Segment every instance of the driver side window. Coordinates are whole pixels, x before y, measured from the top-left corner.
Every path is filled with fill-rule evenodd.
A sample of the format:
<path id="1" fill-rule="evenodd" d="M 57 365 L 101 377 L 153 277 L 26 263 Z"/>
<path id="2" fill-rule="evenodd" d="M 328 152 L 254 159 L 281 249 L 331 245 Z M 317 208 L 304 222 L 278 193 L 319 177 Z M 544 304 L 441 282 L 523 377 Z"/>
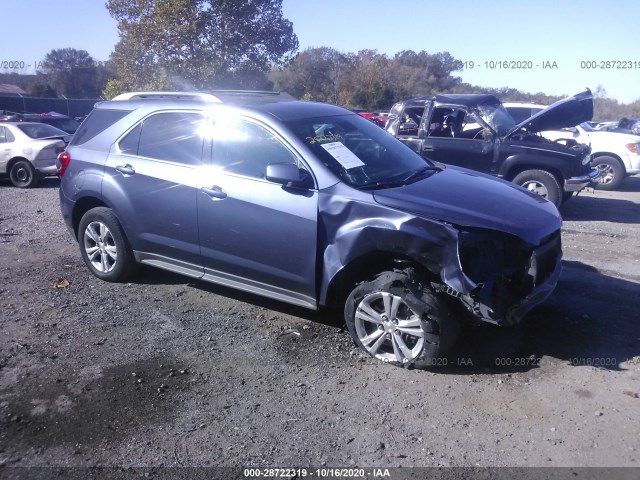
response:
<path id="1" fill-rule="evenodd" d="M 277 138 L 270 132 L 261 126 L 240 118 L 220 118 L 213 127 L 212 150 L 213 164 L 222 167 L 224 171 L 253 178 L 264 179 L 267 165 L 275 163 L 299 163 L 295 155 Z"/>
<path id="2" fill-rule="evenodd" d="M 434 109 L 428 129 L 428 137 L 434 137 L 460 139 L 483 139 L 484 129 L 473 112 L 469 112 L 462 108 L 438 107 Z"/>

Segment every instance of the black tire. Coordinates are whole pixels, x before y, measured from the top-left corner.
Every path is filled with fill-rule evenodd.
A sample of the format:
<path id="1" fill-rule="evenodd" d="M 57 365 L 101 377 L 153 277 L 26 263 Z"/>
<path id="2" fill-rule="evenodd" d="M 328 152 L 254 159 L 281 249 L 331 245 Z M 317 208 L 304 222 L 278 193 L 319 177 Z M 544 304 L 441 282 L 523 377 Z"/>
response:
<path id="1" fill-rule="evenodd" d="M 81 219 L 78 230 L 78 241 L 83 260 L 93 274 L 100 279 L 110 282 L 121 282 L 130 277 L 135 272 L 136 264 L 132 250 L 120 224 L 111 209 L 104 207 L 96 207 L 86 212 Z"/>
<path id="2" fill-rule="evenodd" d="M 561 206 L 563 195 L 563 191 L 555 176 L 550 172 L 542 170 L 527 170 L 520 173 L 513 179 L 513 183 L 517 184 L 530 191 L 539 195 L 553 203 L 557 207 Z"/>
<path id="3" fill-rule="evenodd" d="M 39 176 L 38 174 L 30 162 L 26 160 L 18 160 L 12 164 L 9 173 L 10 180 L 15 187 L 22 188 L 29 188 L 35 186 L 39 180 Z"/>
<path id="4" fill-rule="evenodd" d="M 346 325 L 356 345 L 377 359 L 398 366 L 425 368 L 431 366 L 438 365 L 435 359 L 444 355 L 455 343 L 459 335 L 459 323 L 452 315 L 446 303 L 419 278 L 411 268 L 403 271 L 388 271 L 381 274 L 374 279 L 357 285 L 347 299 L 344 312 Z M 366 312 L 375 312 L 375 316 Z"/>
<path id="5" fill-rule="evenodd" d="M 615 158 L 608 156 L 601 156 L 591 160 L 591 165 L 603 171 L 604 175 L 598 182 L 596 186 L 597 189 L 606 191 L 615 190 L 620 186 L 626 175 L 625 167 Z"/>

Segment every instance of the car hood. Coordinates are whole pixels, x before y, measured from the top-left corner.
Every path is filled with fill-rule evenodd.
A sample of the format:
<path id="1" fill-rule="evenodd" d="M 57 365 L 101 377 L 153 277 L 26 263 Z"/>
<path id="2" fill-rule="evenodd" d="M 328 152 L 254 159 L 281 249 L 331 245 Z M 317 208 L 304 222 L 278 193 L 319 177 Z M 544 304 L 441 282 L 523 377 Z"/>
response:
<path id="1" fill-rule="evenodd" d="M 514 133 L 523 129 L 533 133 L 550 130 L 558 130 L 563 128 L 572 127 L 591 120 L 593 116 L 593 96 L 590 90 L 587 90 L 571 97 L 563 99 L 549 106 L 512 128 L 507 135 L 507 138 Z"/>
<path id="2" fill-rule="evenodd" d="M 435 219 L 458 226 L 490 229 L 510 233 L 534 245 L 538 244 L 546 237 L 561 227 L 561 218 L 555 206 L 542 198 L 515 185 L 480 173 L 458 167 L 448 166 L 445 170 L 420 181 L 401 187 L 373 191 L 375 201 L 383 205 Z"/>

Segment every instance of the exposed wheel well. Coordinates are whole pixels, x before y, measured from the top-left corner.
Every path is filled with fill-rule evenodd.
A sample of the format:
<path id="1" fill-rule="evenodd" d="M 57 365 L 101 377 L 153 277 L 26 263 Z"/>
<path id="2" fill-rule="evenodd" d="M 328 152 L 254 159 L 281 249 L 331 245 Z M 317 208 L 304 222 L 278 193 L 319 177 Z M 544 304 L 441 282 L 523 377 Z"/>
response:
<path id="1" fill-rule="evenodd" d="M 93 197 L 85 197 L 76 202 L 72 215 L 72 222 L 74 230 L 75 235 L 77 238 L 79 225 L 80 221 L 85 213 L 93 208 L 98 207 L 109 207 L 104 202 L 97 198 Z"/>
<path id="2" fill-rule="evenodd" d="M 380 273 L 408 267 L 412 267 L 427 280 L 437 282 L 441 281 L 439 275 L 435 274 L 422 265 L 410 258 L 391 252 L 384 252 L 376 251 L 364 255 L 354 260 L 344 267 L 333 279 L 328 288 L 325 306 L 330 307 L 337 307 L 342 305 L 350 293 L 357 284 L 364 281 L 370 280 L 375 276 Z"/>

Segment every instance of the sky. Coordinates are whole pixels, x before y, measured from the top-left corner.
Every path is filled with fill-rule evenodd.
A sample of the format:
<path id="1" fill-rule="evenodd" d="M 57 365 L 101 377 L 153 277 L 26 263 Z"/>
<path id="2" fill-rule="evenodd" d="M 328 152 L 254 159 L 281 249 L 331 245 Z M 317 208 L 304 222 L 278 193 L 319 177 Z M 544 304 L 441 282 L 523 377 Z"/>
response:
<path id="1" fill-rule="evenodd" d="M 640 98 L 640 0 L 535 0 L 451 0 L 447 1 L 413 0 L 283 0 L 283 15 L 292 22 L 302 50 L 313 47 L 330 47 L 345 53 L 369 49 L 391 56 L 403 50 L 425 51 L 432 53 L 447 51 L 454 57 L 466 63 L 465 70 L 453 73 L 465 82 L 486 87 L 510 87 L 532 93 L 541 92 L 551 95 L 572 95 L 588 87 L 594 90 L 601 85 L 607 96 L 627 104 Z M 97 61 L 106 61 L 119 38 L 116 23 L 109 15 L 104 0 L 0 0 L 3 40 L 0 44 L 0 74 L 12 71 L 32 73 L 48 52 L 57 48 L 85 49 Z"/>

